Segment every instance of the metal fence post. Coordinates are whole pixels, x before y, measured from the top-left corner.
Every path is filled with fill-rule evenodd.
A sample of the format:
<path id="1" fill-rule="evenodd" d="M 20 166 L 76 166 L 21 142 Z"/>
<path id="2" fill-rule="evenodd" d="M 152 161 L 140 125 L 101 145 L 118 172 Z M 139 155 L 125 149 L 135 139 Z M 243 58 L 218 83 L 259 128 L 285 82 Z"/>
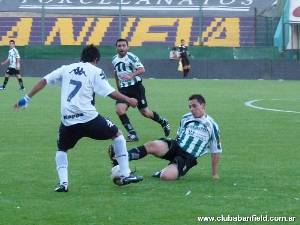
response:
<path id="1" fill-rule="evenodd" d="M 121 0 L 119 2 L 119 12 L 118 10 L 119 17 L 118 24 L 119 22 L 118 26 L 119 38 L 123 38 L 121 37 L 122 31 L 122 7 Z"/>
<path id="2" fill-rule="evenodd" d="M 202 1 L 203 0 L 199 0 L 199 35 L 198 39 L 199 37 L 198 43 L 199 41 L 199 46 L 202 46 L 203 45 L 202 38 L 202 30 L 203 16 Z"/>
<path id="3" fill-rule="evenodd" d="M 254 46 L 258 45 L 257 44 L 257 9 L 255 6 L 254 11 Z"/>
<path id="4" fill-rule="evenodd" d="M 44 44 L 45 38 L 45 5 L 44 0 L 42 0 L 42 6 L 41 21 L 41 40 L 42 44 Z"/>

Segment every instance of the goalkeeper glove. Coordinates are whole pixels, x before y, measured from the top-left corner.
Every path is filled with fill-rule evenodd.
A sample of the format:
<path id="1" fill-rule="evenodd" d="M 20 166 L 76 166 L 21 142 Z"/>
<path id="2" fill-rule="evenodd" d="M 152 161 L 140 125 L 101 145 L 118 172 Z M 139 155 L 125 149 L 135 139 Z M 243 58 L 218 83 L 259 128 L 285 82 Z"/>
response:
<path id="1" fill-rule="evenodd" d="M 28 105 L 30 101 L 30 97 L 27 95 L 26 95 L 21 98 L 19 100 L 17 104 L 18 108 L 26 108 Z"/>

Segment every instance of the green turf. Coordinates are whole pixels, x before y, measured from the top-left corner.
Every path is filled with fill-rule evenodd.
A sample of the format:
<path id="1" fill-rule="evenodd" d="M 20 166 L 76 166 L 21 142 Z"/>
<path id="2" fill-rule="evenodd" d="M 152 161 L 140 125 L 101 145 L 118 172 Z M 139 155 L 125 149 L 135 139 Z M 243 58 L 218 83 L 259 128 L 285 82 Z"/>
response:
<path id="1" fill-rule="evenodd" d="M 279 216 L 297 216 L 296 222 L 287 224 L 300 224 L 300 171 L 299 167 L 300 149 L 300 114 L 266 111 L 245 107 L 244 102 L 255 99 L 263 99 L 256 106 L 286 110 L 300 111 L 299 81 L 249 81 L 227 80 L 144 80 L 150 107 L 169 119 L 172 127 L 172 137 L 174 137 L 181 115 L 187 112 L 187 97 L 194 93 L 202 93 L 207 99 L 207 111 L 220 125 L 224 152 L 221 158 L 219 172 L 221 179 L 215 182 L 210 179 L 210 157 L 206 156 L 198 160 L 199 164 L 188 175 L 177 181 L 171 182 L 162 182 L 151 177 L 151 173 L 164 166 L 167 162 L 150 157 L 131 163 L 132 169 L 136 168 L 139 174 L 145 177 L 144 182 L 122 187 L 115 186 L 110 179 L 110 164 L 105 150 L 111 141 L 97 141 L 86 139 L 81 140 L 76 147 L 69 152 L 70 191 L 66 193 L 56 193 L 52 191 L 57 181 L 54 160 L 57 130 L 59 123 L 59 88 L 49 87 L 33 98 L 28 108 L 19 112 L 13 111 L 12 105 L 19 97 L 16 80 L 11 79 L 6 91 L 0 92 L 1 131 L 0 138 L 0 225 L 163 225 L 224 224 L 233 223 L 199 223 L 197 216 L 219 216 L 223 215 L 242 216 L 260 215 Z M 140 144 L 162 136 L 162 131 L 158 125 L 140 116 L 136 110 L 131 109 L 128 113 L 141 138 Z M 114 112 L 114 102 L 109 99 L 96 98 L 96 103 L 99 111 L 110 118 L 121 128 L 120 123 Z M 23 78 L 27 90 L 36 82 L 38 78 Z M 274 224 L 274 222 L 246 222 L 237 224 Z M 136 146 L 130 142 L 129 147 Z"/>

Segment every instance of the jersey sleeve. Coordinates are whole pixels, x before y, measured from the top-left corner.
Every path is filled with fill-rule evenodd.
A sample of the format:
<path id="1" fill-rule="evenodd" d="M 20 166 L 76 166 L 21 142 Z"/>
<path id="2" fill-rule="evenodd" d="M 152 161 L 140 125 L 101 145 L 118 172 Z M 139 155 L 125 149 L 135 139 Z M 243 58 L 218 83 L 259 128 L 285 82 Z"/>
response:
<path id="1" fill-rule="evenodd" d="M 45 76 L 44 77 L 44 78 L 47 82 L 47 84 L 52 85 L 54 85 L 61 84 L 63 72 L 64 70 L 64 66 L 61 67 L 53 71 Z"/>
<path id="2" fill-rule="evenodd" d="M 132 56 L 128 58 L 132 59 L 130 58 L 134 59 L 132 61 L 132 63 L 135 69 L 136 67 L 136 69 L 139 68 L 144 67 L 140 60 L 137 56 L 132 54 L 133 55 L 129 55 Z"/>
<path id="3" fill-rule="evenodd" d="M 186 120 L 186 116 L 188 114 L 186 114 L 184 115 L 183 115 L 180 121 L 179 126 L 176 133 L 176 138 L 179 138 L 182 134 L 182 132 L 183 134 L 185 129 L 184 125 Z"/>
<path id="4" fill-rule="evenodd" d="M 213 124 L 213 129 L 212 134 L 211 141 L 209 145 L 209 149 L 211 153 L 222 153 L 222 150 L 220 136 L 220 131 L 217 125 L 215 124 Z"/>
<path id="5" fill-rule="evenodd" d="M 95 93 L 101 96 L 105 97 L 115 91 L 115 90 L 108 82 L 106 78 L 106 76 L 103 70 L 99 69 L 99 74 L 98 72 L 95 76 L 94 83 L 94 89 Z"/>
<path id="6" fill-rule="evenodd" d="M 178 137 L 180 135 L 182 127 L 182 119 L 179 124 L 179 126 L 177 130 L 176 135 Z"/>
<path id="7" fill-rule="evenodd" d="M 115 63 L 115 59 L 117 58 L 116 54 L 112 59 L 112 63 L 111 61 L 113 69 L 116 74 Z"/>
<path id="8" fill-rule="evenodd" d="M 20 57 L 19 53 L 17 49 L 15 49 L 15 55 L 16 59 L 20 59 Z"/>

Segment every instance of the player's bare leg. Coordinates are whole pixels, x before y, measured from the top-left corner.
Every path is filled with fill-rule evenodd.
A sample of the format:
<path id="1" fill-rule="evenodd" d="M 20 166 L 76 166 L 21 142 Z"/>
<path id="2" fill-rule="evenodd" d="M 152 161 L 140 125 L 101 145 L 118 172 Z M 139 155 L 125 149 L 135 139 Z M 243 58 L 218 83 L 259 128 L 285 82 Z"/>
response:
<path id="1" fill-rule="evenodd" d="M 171 164 L 169 165 L 160 171 L 160 176 L 159 178 L 164 181 L 168 181 L 175 180 L 177 179 L 179 175 L 178 168 L 176 164 Z"/>
<path id="2" fill-rule="evenodd" d="M 156 122 L 160 124 L 163 130 L 166 137 L 168 137 L 170 134 L 171 128 L 170 130 L 170 125 L 167 119 L 160 116 L 157 112 L 153 111 L 151 111 L 147 106 L 146 108 L 140 109 L 139 110 L 142 115 L 147 118 L 149 118 Z"/>

